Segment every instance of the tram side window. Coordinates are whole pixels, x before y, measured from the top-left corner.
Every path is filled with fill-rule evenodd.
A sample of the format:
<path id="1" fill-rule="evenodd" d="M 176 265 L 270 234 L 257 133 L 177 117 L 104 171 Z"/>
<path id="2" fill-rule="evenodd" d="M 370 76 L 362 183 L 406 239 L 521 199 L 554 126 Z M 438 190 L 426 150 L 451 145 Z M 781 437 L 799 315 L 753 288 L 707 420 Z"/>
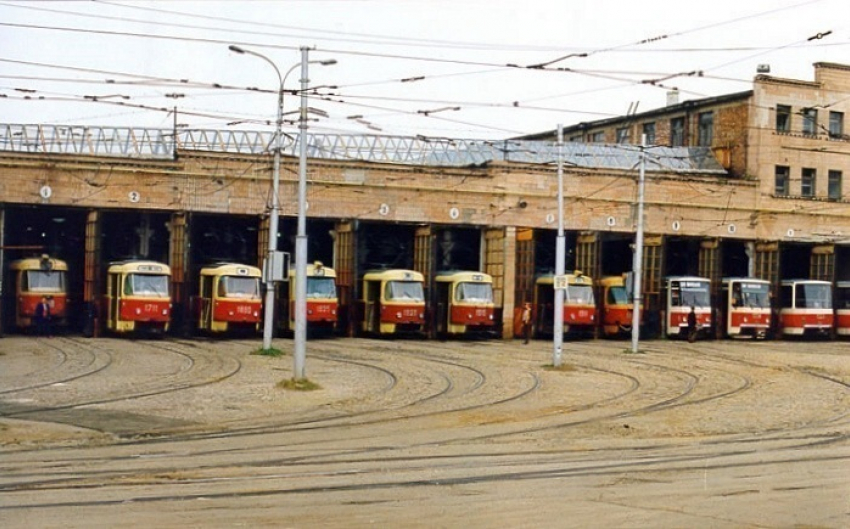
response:
<path id="1" fill-rule="evenodd" d="M 788 286 L 782 286 L 780 290 L 780 301 L 781 307 L 787 307 L 785 308 L 793 307 L 793 295 L 792 288 L 789 284 Z"/>
<path id="2" fill-rule="evenodd" d="M 742 305 L 742 295 L 741 286 L 738 282 L 733 285 L 732 298 L 732 305 L 737 307 Z"/>

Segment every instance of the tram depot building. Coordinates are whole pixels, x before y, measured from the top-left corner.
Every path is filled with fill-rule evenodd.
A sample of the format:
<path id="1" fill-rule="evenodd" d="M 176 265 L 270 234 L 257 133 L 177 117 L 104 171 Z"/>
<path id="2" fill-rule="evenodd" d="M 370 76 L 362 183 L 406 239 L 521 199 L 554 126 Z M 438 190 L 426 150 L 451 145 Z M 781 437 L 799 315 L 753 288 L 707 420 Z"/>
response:
<path id="1" fill-rule="evenodd" d="M 560 150 L 553 131 L 500 142 L 376 136 L 308 135 L 307 206 L 308 262 L 320 261 L 336 269 L 340 306 L 340 333 L 354 334 L 360 278 L 370 268 L 406 268 L 424 273 L 426 289 L 441 270 L 474 270 L 492 275 L 500 330 L 505 338 L 514 336 L 517 309 L 532 296 L 535 276 L 554 270 L 558 211 L 556 166 L 562 161 L 568 270 L 576 269 L 595 279 L 632 271 L 641 137 L 646 136 L 644 219 L 643 297 L 649 323 L 658 322 L 664 276 L 693 275 L 710 278 L 715 291 L 724 276 L 749 276 L 770 280 L 774 293 L 783 279 L 850 280 L 850 210 L 843 176 L 850 175 L 850 137 L 845 130 L 845 114 L 850 108 L 850 65 L 815 63 L 813 81 L 756 75 L 752 90 L 685 102 L 669 101 L 666 107 L 621 117 L 567 126 Z M 16 259 L 45 254 L 66 261 L 76 327 L 81 329 L 104 289 L 104 270 L 109 262 L 130 258 L 157 260 L 171 265 L 175 324 L 188 325 L 189 298 L 197 292 L 199 267 L 212 262 L 229 261 L 260 265 L 267 245 L 272 165 L 269 133 L 0 124 L 0 259 L 3 265 L 2 322 L 7 330 L 15 293 L 9 289 L 9 264 Z M 285 146 L 281 171 L 279 249 L 294 252 L 298 162 L 297 138 Z"/>

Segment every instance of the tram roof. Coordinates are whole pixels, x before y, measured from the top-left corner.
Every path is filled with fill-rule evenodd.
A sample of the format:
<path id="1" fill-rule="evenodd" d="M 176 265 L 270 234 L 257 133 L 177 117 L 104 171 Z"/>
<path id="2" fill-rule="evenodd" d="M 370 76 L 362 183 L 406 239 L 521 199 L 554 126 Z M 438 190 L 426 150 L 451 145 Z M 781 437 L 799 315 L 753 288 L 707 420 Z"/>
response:
<path id="1" fill-rule="evenodd" d="M 141 260 L 129 260 L 109 263 L 108 272 L 133 272 L 145 274 L 162 274 L 171 275 L 171 270 L 169 265 L 155 261 Z"/>
<path id="2" fill-rule="evenodd" d="M 366 271 L 363 277 L 364 280 L 398 280 L 417 281 L 421 282 L 424 281 L 424 275 L 421 273 L 413 270 L 401 269 L 388 269 L 386 270 L 374 270 Z"/>
<path id="3" fill-rule="evenodd" d="M 435 281 L 442 282 L 462 281 L 482 283 L 492 283 L 493 281 L 490 275 L 482 272 L 470 271 L 441 271 L 435 277 Z"/>
<path id="4" fill-rule="evenodd" d="M 201 275 L 210 275 L 215 276 L 226 275 L 250 277 L 261 277 L 261 272 L 258 267 L 236 263 L 217 263 L 205 266 L 200 271 Z"/>
<path id="5" fill-rule="evenodd" d="M 306 277 L 319 277 L 336 278 L 337 276 L 336 271 L 332 268 L 325 266 L 321 262 L 311 263 L 306 265 Z M 289 277 L 294 278 L 296 275 L 296 271 L 293 267 L 289 267 Z"/>
<path id="6" fill-rule="evenodd" d="M 639 167 L 641 148 L 637 145 L 566 142 L 559 148 L 555 141 L 509 139 L 505 140 L 479 140 L 446 138 L 369 135 L 307 134 L 307 154 L 308 158 L 352 162 L 357 161 L 435 167 L 480 167 L 495 162 L 554 165 L 560 160 L 568 167 L 634 170 Z M 150 159 L 171 159 L 177 151 L 194 151 L 245 154 L 264 154 L 269 152 L 273 137 L 272 132 L 199 129 L 154 129 L 134 127 L 113 127 L 42 124 L 0 124 L 0 151 L 48 154 L 92 155 Z M 646 150 L 645 171 L 726 175 L 727 171 L 721 166 L 708 147 L 673 147 L 653 146 Z M 300 153 L 300 136 L 285 135 L 282 140 L 282 154 L 295 157 Z"/>
<path id="7" fill-rule="evenodd" d="M 50 267 L 46 269 L 43 265 L 44 258 L 40 257 L 31 257 L 14 261 L 9 265 L 11 270 L 33 270 L 56 271 L 67 271 L 68 267 L 66 262 L 62 260 L 53 258 L 46 258 L 50 263 Z"/>

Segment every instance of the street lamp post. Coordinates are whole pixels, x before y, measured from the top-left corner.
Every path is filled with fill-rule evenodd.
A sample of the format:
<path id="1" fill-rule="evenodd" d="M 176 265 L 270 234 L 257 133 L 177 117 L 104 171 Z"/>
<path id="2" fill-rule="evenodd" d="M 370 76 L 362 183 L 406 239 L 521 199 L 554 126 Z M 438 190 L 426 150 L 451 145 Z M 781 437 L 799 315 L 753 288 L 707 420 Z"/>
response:
<path id="1" fill-rule="evenodd" d="M 301 97 L 299 127 L 300 133 L 298 193 L 298 211 L 295 253 L 296 267 L 294 354 L 294 368 L 293 379 L 303 379 L 306 353 L 306 273 L 307 251 L 306 218 L 307 116 L 308 65 L 312 62 L 324 65 L 337 64 L 335 59 L 316 61 L 308 61 L 309 47 L 300 47 L 302 61 L 291 67 L 283 77 L 275 63 L 264 55 L 233 45 L 228 48 L 236 53 L 253 55 L 269 63 L 278 75 L 279 81 L 273 176 L 273 199 L 269 226 L 268 257 L 267 266 L 269 270 L 277 248 L 277 238 L 279 211 L 279 196 L 280 164 L 283 111 L 283 99 L 285 82 L 290 73 L 301 66 Z M 274 300 L 274 285 L 268 273 L 266 280 L 267 285 L 263 343 L 263 348 L 267 350 L 271 348 L 271 340 L 273 328 Z"/>
<path id="2" fill-rule="evenodd" d="M 270 350 L 274 328 L 275 287 L 272 278 L 272 268 L 277 250 L 277 240 L 279 220 L 279 193 L 282 125 L 283 113 L 284 80 L 276 64 L 270 59 L 264 55 L 232 44 L 229 49 L 236 53 L 256 56 L 271 65 L 278 77 L 279 83 L 278 87 L 277 116 L 275 128 L 272 191 L 272 197 L 268 233 L 268 245 L 264 277 L 266 286 L 263 334 L 263 350 Z"/>

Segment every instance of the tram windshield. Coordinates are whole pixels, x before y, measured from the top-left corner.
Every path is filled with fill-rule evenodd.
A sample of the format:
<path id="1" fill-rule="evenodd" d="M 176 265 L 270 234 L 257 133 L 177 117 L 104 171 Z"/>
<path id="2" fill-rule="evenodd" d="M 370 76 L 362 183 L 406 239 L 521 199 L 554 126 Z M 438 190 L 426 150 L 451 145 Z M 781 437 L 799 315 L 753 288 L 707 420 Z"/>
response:
<path id="1" fill-rule="evenodd" d="M 594 297 L 592 287 L 589 285 L 568 285 L 566 290 L 565 303 L 582 304 L 589 305 L 594 303 Z"/>
<path id="2" fill-rule="evenodd" d="M 455 295 L 456 301 L 479 302 L 486 302 L 488 303 L 493 301 L 493 296 L 492 285 L 489 283 L 482 283 L 462 282 L 457 285 Z"/>
<path id="3" fill-rule="evenodd" d="M 614 286 L 609 288 L 607 296 L 607 301 L 609 305 L 628 305 L 630 302 L 627 290 L 624 286 Z"/>
<path id="4" fill-rule="evenodd" d="M 21 288 L 26 291 L 49 292 L 65 292 L 65 272 L 53 271 L 30 270 L 25 273 L 25 283 Z"/>
<path id="5" fill-rule="evenodd" d="M 168 275 L 136 274 L 132 273 L 127 276 L 124 285 L 124 295 L 136 295 L 165 298 L 169 297 L 168 279 Z"/>
<path id="6" fill-rule="evenodd" d="M 831 286 L 827 284 L 811 284 L 804 283 L 796 285 L 796 308 L 815 308 L 832 309 L 831 292 Z"/>
<path id="7" fill-rule="evenodd" d="M 336 293 L 335 282 L 333 278 L 325 277 L 308 277 L 306 285 L 306 297 L 309 299 L 336 299 Z"/>
<path id="8" fill-rule="evenodd" d="M 733 306 L 737 307 L 758 308 L 770 308 L 769 284 L 760 283 L 751 283 L 743 282 L 733 284 Z"/>
<path id="9" fill-rule="evenodd" d="M 219 279 L 219 297 L 232 298 L 237 298 L 258 299 L 260 296 L 260 291 L 259 278 L 251 277 L 224 276 Z"/>
<path id="10" fill-rule="evenodd" d="M 707 282 L 697 281 L 684 281 L 676 283 L 671 283 L 670 302 L 672 307 L 699 307 L 703 308 L 711 306 L 710 299 L 709 286 Z"/>
<path id="11" fill-rule="evenodd" d="M 386 283 L 385 292 L 385 298 L 390 301 L 396 301 L 400 300 L 411 301 L 424 301 L 423 287 L 421 282 L 411 281 L 390 281 Z"/>

